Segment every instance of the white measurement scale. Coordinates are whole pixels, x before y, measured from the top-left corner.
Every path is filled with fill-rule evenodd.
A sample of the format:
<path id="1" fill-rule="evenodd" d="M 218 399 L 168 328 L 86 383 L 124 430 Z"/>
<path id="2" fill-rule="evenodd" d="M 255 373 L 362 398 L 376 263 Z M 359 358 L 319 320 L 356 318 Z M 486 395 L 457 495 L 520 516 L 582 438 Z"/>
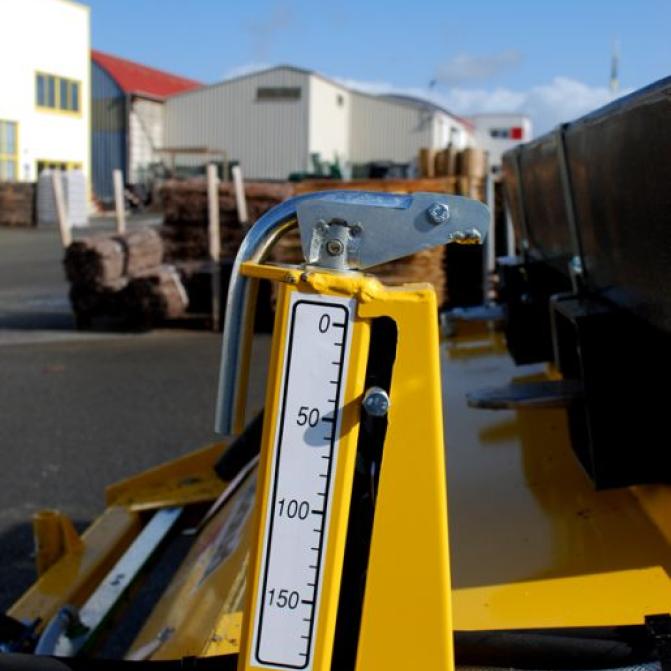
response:
<path id="1" fill-rule="evenodd" d="M 311 669 L 320 603 L 324 559 L 327 550 L 331 500 L 338 456 L 342 402 L 347 376 L 348 353 L 355 307 L 355 300 L 292 292 L 289 309 L 289 320 L 278 418 L 276 427 L 268 507 L 264 530 L 259 583 L 254 616 L 251 666 L 272 668 Z"/>

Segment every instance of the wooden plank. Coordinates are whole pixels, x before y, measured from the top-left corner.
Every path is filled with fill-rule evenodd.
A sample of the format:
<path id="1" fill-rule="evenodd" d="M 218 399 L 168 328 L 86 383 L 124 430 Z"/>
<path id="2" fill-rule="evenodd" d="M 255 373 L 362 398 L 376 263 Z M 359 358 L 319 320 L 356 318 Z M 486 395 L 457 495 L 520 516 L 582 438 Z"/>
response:
<path id="1" fill-rule="evenodd" d="M 219 206 L 219 179 L 217 173 L 217 166 L 211 162 L 207 167 L 208 213 L 209 255 L 213 263 L 213 271 L 211 276 L 212 288 L 212 301 L 211 305 L 212 329 L 218 332 L 221 312 L 221 279 L 220 266 L 221 248 Z"/>
<path id="2" fill-rule="evenodd" d="M 72 243 L 72 237 L 71 228 L 68 220 L 63 190 L 62 175 L 61 170 L 54 170 L 51 175 L 52 179 L 52 185 L 58 221 L 62 244 L 65 249 Z"/>
<path id="3" fill-rule="evenodd" d="M 237 165 L 232 167 L 232 173 L 235 190 L 235 195 L 239 221 L 242 225 L 248 223 L 248 214 L 244 186 L 244 182 L 240 166 Z"/>
<path id="4" fill-rule="evenodd" d="M 123 175 L 122 171 L 116 168 L 113 172 L 114 192 L 116 219 L 117 234 L 125 234 L 126 228 Z"/>

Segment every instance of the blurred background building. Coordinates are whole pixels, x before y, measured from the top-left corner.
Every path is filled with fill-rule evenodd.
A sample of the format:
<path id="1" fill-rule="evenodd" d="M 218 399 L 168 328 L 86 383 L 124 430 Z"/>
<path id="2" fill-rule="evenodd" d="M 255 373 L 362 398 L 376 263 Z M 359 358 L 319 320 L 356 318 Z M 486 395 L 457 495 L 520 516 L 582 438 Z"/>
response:
<path id="1" fill-rule="evenodd" d="M 43 168 L 81 169 L 87 178 L 90 173 L 90 32 L 89 7 L 64 0 L 9 0 L 4 3 L 4 17 L 2 35 L 0 39 L 0 82 L 2 86 L 0 98 L 0 180 L 35 181 Z"/>
<path id="2" fill-rule="evenodd" d="M 0 181 L 36 183 L 45 168 L 82 173 L 64 177 L 67 202 L 76 185 L 79 200 L 110 206 L 114 198 L 113 171 L 122 171 L 126 197 L 139 204 L 146 204 L 164 177 L 202 175 L 207 162 L 219 163 L 221 177 L 228 178 L 230 165 L 240 164 L 246 178 L 279 180 L 309 178 L 406 178 L 425 173 L 417 157 L 445 150 L 484 149 L 489 153 L 489 164 L 495 173 L 502 153 L 514 144 L 531 139 L 531 122 L 523 114 L 479 115 L 466 119 L 427 99 L 398 93 L 376 95 L 352 88 L 314 71 L 289 65 L 272 67 L 208 85 L 91 48 L 89 8 L 71 0 L 4 0 L 4 6 L 11 8 L 12 26 L 0 39 Z M 56 212 L 49 195 L 48 212 Z"/>
<path id="3" fill-rule="evenodd" d="M 103 202 L 113 200 L 113 187 L 112 174 L 115 169 L 121 169 L 130 184 L 147 186 L 157 165 L 162 157 L 159 151 L 164 146 L 164 102 L 168 96 L 201 87 L 199 82 L 181 77 L 125 59 L 93 50 L 91 54 L 92 100 L 92 149 L 94 194 Z"/>
<path id="4" fill-rule="evenodd" d="M 230 79 L 171 97 L 166 104 L 165 144 L 171 148 L 201 147 L 225 151 L 228 159 L 240 163 L 250 178 L 286 179 L 289 174 L 320 172 L 324 163 L 341 169 L 350 164 L 356 175 L 357 166 L 373 162 L 410 163 L 421 147 L 442 148 L 452 142 L 458 150 L 472 143 L 472 125 L 467 121 L 428 101 L 406 96 L 377 96 L 350 89 L 313 71 L 284 65 Z"/>

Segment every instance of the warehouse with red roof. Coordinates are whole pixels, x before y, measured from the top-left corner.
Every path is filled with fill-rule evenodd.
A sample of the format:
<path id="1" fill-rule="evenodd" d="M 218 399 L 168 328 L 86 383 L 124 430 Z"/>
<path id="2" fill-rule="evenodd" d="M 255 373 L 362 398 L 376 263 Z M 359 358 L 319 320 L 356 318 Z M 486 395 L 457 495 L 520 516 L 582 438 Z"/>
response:
<path id="1" fill-rule="evenodd" d="M 126 183 L 139 188 L 150 182 L 161 158 L 159 149 L 163 146 L 164 118 L 164 102 L 169 96 L 193 90 L 201 86 L 199 82 L 93 49 L 91 56 L 92 124 L 92 179 L 94 196 L 101 202 L 113 201 L 113 170 L 122 169 Z"/>

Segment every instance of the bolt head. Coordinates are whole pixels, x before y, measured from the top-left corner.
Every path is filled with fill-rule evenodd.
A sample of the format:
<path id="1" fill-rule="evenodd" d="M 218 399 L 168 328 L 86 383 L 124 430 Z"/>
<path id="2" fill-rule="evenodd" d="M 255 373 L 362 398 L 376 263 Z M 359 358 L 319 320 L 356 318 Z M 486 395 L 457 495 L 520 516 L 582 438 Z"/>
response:
<path id="1" fill-rule="evenodd" d="M 362 405 L 367 414 L 376 417 L 381 417 L 386 416 L 390 408 L 390 400 L 386 391 L 379 387 L 371 387 L 365 393 Z"/>
<path id="2" fill-rule="evenodd" d="M 432 223 L 436 225 L 447 222 L 450 216 L 449 207 L 445 203 L 435 202 L 429 206 L 427 210 L 427 216 Z"/>
<path id="3" fill-rule="evenodd" d="M 476 243 L 482 243 L 482 235 L 477 229 L 473 228 L 474 229 L 467 230 L 466 233 L 467 239 Z"/>
<path id="4" fill-rule="evenodd" d="M 340 240 L 336 239 L 331 239 L 326 242 L 325 248 L 328 254 L 332 256 L 341 256 L 344 250 L 344 245 Z"/>

